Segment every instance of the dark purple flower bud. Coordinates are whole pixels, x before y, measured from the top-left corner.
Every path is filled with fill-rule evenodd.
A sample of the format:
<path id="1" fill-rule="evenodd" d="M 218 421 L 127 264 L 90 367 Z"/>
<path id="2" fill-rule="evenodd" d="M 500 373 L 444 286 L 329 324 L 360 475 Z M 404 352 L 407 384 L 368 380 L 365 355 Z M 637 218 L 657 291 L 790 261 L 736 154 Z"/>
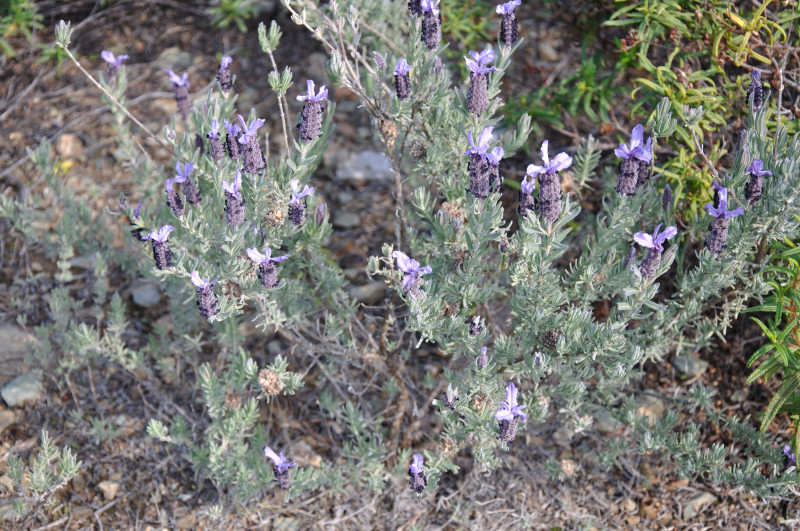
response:
<path id="1" fill-rule="evenodd" d="M 398 61 L 396 68 L 395 72 L 394 70 L 396 91 L 398 99 L 404 100 L 410 96 L 410 83 L 409 76 L 410 66 L 404 57 Z"/>
<path id="2" fill-rule="evenodd" d="M 169 233 L 174 230 L 174 226 L 164 225 L 159 230 L 150 233 L 142 238 L 142 240 L 151 240 L 152 244 L 154 259 L 158 269 L 166 269 L 172 267 L 172 252 L 167 242 Z"/>
<path id="3" fill-rule="evenodd" d="M 198 298 L 197 305 L 200 310 L 201 315 L 208 317 L 215 315 L 219 313 L 219 309 L 217 305 L 218 300 L 212 289 L 213 282 L 209 282 L 208 276 L 204 281 L 200 276 L 198 271 L 193 271 L 191 275 L 191 281 L 196 287 L 196 293 Z"/>
<path id="4" fill-rule="evenodd" d="M 485 369 L 488 364 L 487 347 L 482 347 L 479 357 L 477 359 L 477 366 L 479 370 Z"/>
<path id="5" fill-rule="evenodd" d="M 465 152 L 470 158 L 468 168 L 470 179 L 470 185 L 468 191 L 477 198 L 484 199 L 488 197 L 491 182 L 494 171 L 491 166 L 489 159 L 489 143 L 492 136 L 493 126 L 488 126 L 483 129 L 479 135 L 476 143 L 471 131 L 468 131 L 467 136 L 470 147 Z"/>
<path id="6" fill-rule="evenodd" d="M 763 169 L 763 162 L 759 159 L 755 159 L 748 167 L 746 170 L 750 173 L 750 178 L 745 187 L 745 196 L 750 205 L 755 205 L 759 200 L 763 191 L 763 175 L 772 175 L 772 171 Z"/>
<path id="7" fill-rule="evenodd" d="M 763 103 L 763 86 L 761 80 L 761 71 L 754 69 L 751 74 L 751 85 L 748 91 L 748 99 L 752 95 L 753 108 L 756 112 L 760 108 Z"/>
<path id="8" fill-rule="evenodd" d="M 386 61 L 384 57 L 378 52 L 377 51 L 373 51 L 373 57 L 375 62 L 378 69 L 382 71 L 386 68 Z"/>
<path id="9" fill-rule="evenodd" d="M 237 137 L 241 131 L 241 128 L 236 124 L 232 124 L 226 121 L 223 122 L 227 132 L 226 139 L 226 145 L 228 153 L 231 159 L 238 161 L 241 155 L 240 146 Z"/>
<path id="10" fill-rule="evenodd" d="M 633 195 L 637 188 L 641 187 L 650 178 L 652 155 L 652 138 L 648 138 L 647 143 L 643 142 L 644 127 L 640 124 L 633 129 L 629 146 L 622 143 L 615 151 L 616 155 L 624 160 L 619 169 L 618 183 L 616 189 L 617 193 L 621 195 Z"/>
<path id="11" fill-rule="evenodd" d="M 220 85 L 222 91 L 228 93 L 232 88 L 232 74 L 229 68 L 232 61 L 231 57 L 226 56 L 221 58 L 221 62 L 216 77 Z"/>
<path id="12" fill-rule="evenodd" d="M 433 50 L 441 44 L 441 25 L 442 21 L 439 6 L 440 0 L 421 0 L 420 4 L 422 11 L 422 27 L 421 38 L 429 50 Z"/>
<path id="13" fill-rule="evenodd" d="M 521 217 L 523 217 L 529 212 L 535 212 L 535 196 L 534 198 L 535 182 L 534 177 L 529 180 L 527 175 L 520 184 L 519 203 L 518 211 Z"/>
<path id="14" fill-rule="evenodd" d="M 435 56 L 434 59 L 434 73 L 438 75 L 441 71 L 442 67 L 442 62 L 439 56 Z"/>
<path id="15" fill-rule="evenodd" d="M 503 44 L 510 47 L 518 40 L 518 22 L 514 11 L 516 7 L 521 4 L 521 0 L 513 0 L 497 6 L 496 11 L 497 13 L 502 15 L 500 39 Z"/>
<path id="16" fill-rule="evenodd" d="M 250 174 L 261 174 L 267 165 L 261 150 L 259 140 L 256 132 L 264 123 L 265 119 L 257 119 L 247 124 L 241 115 L 237 115 L 241 126 L 242 133 L 238 138 L 238 142 L 243 148 L 243 172 Z"/>
<path id="17" fill-rule="evenodd" d="M 142 204 L 142 201 L 139 201 L 137 206 L 133 213 L 133 217 L 132 217 L 131 221 L 135 221 L 141 224 L 140 212 Z M 142 238 L 141 234 L 143 229 L 141 228 L 135 228 L 131 230 L 132 235 L 138 240 L 141 240 Z"/>
<path id="18" fill-rule="evenodd" d="M 290 469 L 296 466 L 296 463 L 290 461 L 285 457 L 283 453 L 277 454 L 269 447 L 265 447 L 264 452 L 265 456 L 272 460 L 274 465 L 273 470 L 277 481 L 280 488 L 284 490 L 288 490 L 291 484 Z"/>
<path id="19" fill-rule="evenodd" d="M 210 131 L 206 135 L 209 140 L 210 154 L 213 159 L 218 162 L 224 157 L 224 149 L 219 134 L 219 122 L 216 120 L 212 120 Z"/>
<path id="20" fill-rule="evenodd" d="M 527 176 L 533 178 L 538 176 L 539 184 L 539 196 L 538 203 L 539 213 L 542 218 L 552 223 L 558 218 L 561 212 L 561 189 L 558 172 L 570 167 L 573 159 L 564 152 L 559 153 L 550 161 L 548 153 L 549 141 L 545 140 L 541 147 L 541 154 L 544 166 L 530 164 L 527 168 Z"/>
<path id="21" fill-rule="evenodd" d="M 498 410 L 495 415 L 496 420 L 500 421 L 498 438 L 509 443 L 514 441 L 517 428 L 518 419 L 526 420 L 526 414 L 522 412 L 526 405 L 518 405 L 517 396 L 518 391 L 512 382 L 510 382 L 506 388 L 506 400 L 501 402 L 501 406 Z"/>
<path id="22" fill-rule="evenodd" d="M 408 5 L 409 11 L 411 15 L 418 16 L 422 15 L 421 0 L 409 0 Z"/>
<path id="23" fill-rule="evenodd" d="M 672 207 L 673 205 L 673 196 L 669 184 L 666 184 L 662 196 L 662 206 L 666 214 Z"/>
<path id="24" fill-rule="evenodd" d="M 289 256 L 288 254 L 278 257 L 272 257 L 272 251 L 270 247 L 265 246 L 265 254 L 261 254 L 256 248 L 248 248 L 246 251 L 250 259 L 254 262 L 259 265 L 258 275 L 263 286 L 268 289 L 275 287 L 278 283 L 276 263 L 286 260 Z"/>
<path id="25" fill-rule="evenodd" d="M 659 224 L 652 235 L 645 233 L 639 232 L 634 235 L 634 240 L 640 245 L 648 249 L 647 255 L 640 265 L 640 273 L 644 279 L 649 279 L 653 277 L 660 263 L 663 250 L 663 243 L 667 240 L 673 238 L 677 233 L 676 227 L 672 226 L 666 227 L 664 231 L 659 234 L 660 224 Z"/>
<path id="26" fill-rule="evenodd" d="M 294 226 L 299 226 L 306 218 L 306 211 L 307 207 L 304 197 L 313 195 L 314 188 L 307 185 L 305 185 L 301 192 L 299 189 L 299 180 L 295 179 L 289 182 L 293 192 L 289 204 L 289 208 L 288 217 Z"/>
<path id="27" fill-rule="evenodd" d="M 179 112 L 183 115 L 184 120 L 188 119 L 190 107 L 189 96 L 189 90 L 188 74 L 184 73 L 181 77 L 178 76 L 170 69 L 165 70 L 168 74 L 173 84 L 173 88 Z"/>
<path id="28" fill-rule="evenodd" d="M 412 259 L 397 249 L 392 253 L 392 257 L 397 261 L 397 265 L 400 270 L 405 273 L 402 284 L 403 288 L 403 295 L 408 297 L 409 293 L 415 296 L 419 294 L 423 275 L 428 274 L 432 272 L 432 268 L 428 265 L 420 268 L 420 263 L 416 260 Z"/>
<path id="29" fill-rule="evenodd" d="M 709 227 L 709 233 L 705 242 L 705 247 L 713 253 L 718 254 L 725 250 L 727 246 L 727 241 L 729 220 L 744 213 L 743 208 L 740 207 L 734 210 L 728 210 L 728 193 L 727 188 L 720 186 L 715 180 L 714 185 L 716 190 L 717 206 L 711 203 L 707 203 L 704 207 L 714 219 Z"/>
<path id="30" fill-rule="evenodd" d="M 108 65 L 106 69 L 106 78 L 112 87 L 116 86 L 116 76 L 122 65 L 122 62 L 130 58 L 128 55 L 115 56 L 111 51 L 101 51 L 101 57 Z"/>
<path id="31" fill-rule="evenodd" d="M 233 184 L 223 180 L 222 184 L 225 194 L 225 209 L 226 223 L 231 227 L 235 228 L 244 222 L 244 209 L 245 201 L 240 192 L 241 184 L 241 171 L 237 169 Z"/>
<path id="32" fill-rule="evenodd" d="M 326 213 L 326 208 L 325 203 L 319 203 L 317 206 L 315 219 L 317 226 L 321 226 L 324 222 L 325 217 Z"/>
<path id="33" fill-rule="evenodd" d="M 178 217 L 182 216 L 184 210 L 184 206 L 182 201 L 174 189 L 173 184 L 173 179 L 167 179 L 165 183 L 166 195 L 167 197 L 166 202 L 172 211 L 174 215 Z"/>
<path id="34" fill-rule="evenodd" d="M 497 146 L 487 153 L 486 159 L 489 164 L 489 191 L 492 192 L 499 190 L 503 180 L 500 163 L 504 155 L 504 148 Z"/>
<path id="35" fill-rule="evenodd" d="M 192 180 L 191 175 L 193 171 L 193 164 L 190 160 L 182 167 L 180 163 L 176 161 L 176 174 L 173 180 L 174 183 L 182 183 L 187 202 L 195 206 L 199 205 L 202 199 L 200 191 L 195 182 Z"/>
<path id="36" fill-rule="evenodd" d="M 635 246 L 632 245 L 630 249 L 628 254 L 626 256 L 623 263 L 625 268 L 626 268 L 633 262 L 635 258 L 636 252 Z"/>
<path id="37" fill-rule="evenodd" d="M 455 407 L 455 402 L 459 400 L 457 395 L 457 391 L 449 384 L 443 396 L 443 402 L 445 406 L 454 411 Z"/>
<path id="38" fill-rule="evenodd" d="M 423 468 L 423 456 L 420 454 L 414 454 L 412 463 L 409 467 L 410 485 L 411 489 L 417 494 L 421 494 L 424 490 L 427 484 L 427 480 Z"/>
<path id="39" fill-rule="evenodd" d="M 309 143 L 322 134 L 322 130 L 323 114 L 326 112 L 328 91 L 324 85 L 320 89 L 315 95 L 315 83 L 311 80 L 307 80 L 307 94 L 297 96 L 297 101 L 305 101 L 305 105 L 301 114 L 300 121 L 297 127 L 301 140 L 305 143 Z"/>
<path id="40" fill-rule="evenodd" d="M 472 320 L 469 327 L 469 336 L 476 336 L 480 334 L 483 330 L 482 324 L 479 316 L 475 316 Z"/>
<path id="41" fill-rule="evenodd" d="M 492 62 L 495 58 L 493 50 L 489 48 L 482 52 L 470 51 L 469 53 L 470 57 L 465 57 L 466 62 L 470 72 L 470 79 L 466 99 L 466 105 L 468 110 L 477 116 L 483 113 L 488 105 L 488 73 L 497 69 L 493 67 L 487 67 L 488 63 Z"/>
<path id="42" fill-rule="evenodd" d="M 200 133 L 195 133 L 195 150 L 199 150 L 199 155 L 202 156 L 205 152 L 205 146 L 202 135 L 198 134 Z"/>
<path id="43" fill-rule="evenodd" d="M 796 466 L 796 454 L 791 451 L 791 446 L 787 444 L 784 447 L 783 451 L 787 461 L 787 467 L 792 466 Z"/>
<path id="44" fill-rule="evenodd" d="M 747 136 L 748 130 L 746 128 L 741 129 L 737 138 L 735 149 L 738 153 L 740 153 L 747 149 Z"/>

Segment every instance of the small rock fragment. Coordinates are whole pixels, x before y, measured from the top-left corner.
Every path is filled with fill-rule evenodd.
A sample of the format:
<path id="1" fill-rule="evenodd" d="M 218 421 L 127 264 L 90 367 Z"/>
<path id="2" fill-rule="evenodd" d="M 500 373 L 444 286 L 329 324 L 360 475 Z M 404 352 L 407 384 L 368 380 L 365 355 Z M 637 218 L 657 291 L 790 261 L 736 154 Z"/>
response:
<path id="1" fill-rule="evenodd" d="M 696 516 L 705 510 L 706 508 L 717 500 L 716 496 L 708 492 L 702 492 L 689 500 L 684 504 L 683 511 L 683 518 L 688 520 Z"/>
<path id="2" fill-rule="evenodd" d="M 105 480 L 98 483 L 98 488 L 102 493 L 106 501 L 112 501 L 116 496 L 118 492 L 120 487 L 119 483 L 111 481 Z"/>
<path id="3" fill-rule="evenodd" d="M 14 407 L 26 401 L 33 401 L 37 400 L 41 397 L 42 389 L 42 382 L 43 374 L 41 370 L 37 369 L 18 376 L 5 385 L 0 392 L 4 400 L 10 407 Z"/>
<path id="4" fill-rule="evenodd" d="M 13 411 L 9 410 L 0 410 L 0 435 L 10 426 L 14 424 L 15 419 L 15 415 Z"/>
<path id="5" fill-rule="evenodd" d="M 651 423 L 655 423 L 664 413 L 666 408 L 664 402 L 659 398 L 649 395 L 644 395 L 637 398 L 636 403 L 637 406 L 636 413 L 639 417 L 643 416 L 647 417 Z"/>
<path id="6" fill-rule="evenodd" d="M 357 286 L 350 289 L 350 295 L 357 301 L 366 304 L 376 304 L 382 300 L 385 294 L 386 286 L 385 282 L 375 281 L 362 286 Z"/>
<path id="7" fill-rule="evenodd" d="M 701 375 L 705 373 L 709 366 L 708 362 L 692 355 L 678 355 L 672 361 L 673 366 L 684 378 L 693 378 Z"/>
<path id="8" fill-rule="evenodd" d="M 131 289 L 131 293 L 134 303 L 138 306 L 147 308 L 157 305 L 161 298 L 161 295 L 156 284 L 152 282 L 147 281 L 135 285 Z"/>

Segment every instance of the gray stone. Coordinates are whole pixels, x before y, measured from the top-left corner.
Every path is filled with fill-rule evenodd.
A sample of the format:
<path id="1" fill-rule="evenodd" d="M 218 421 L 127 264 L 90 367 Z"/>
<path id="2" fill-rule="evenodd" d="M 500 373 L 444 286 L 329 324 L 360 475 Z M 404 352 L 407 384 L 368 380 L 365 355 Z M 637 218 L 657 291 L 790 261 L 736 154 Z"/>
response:
<path id="1" fill-rule="evenodd" d="M 183 51 L 179 48 L 175 47 L 171 47 L 162 51 L 153 63 L 153 67 L 160 70 L 171 69 L 175 71 L 177 75 L 181 76 L 183 72 L 193 64 L 193 57 L 191 53 Z M 171 87 L 171 83 L 168 85 Z"/>
<path id="2" fill-rule="evenodd" d="M 367 181 L 387 181 L 393 179 L 393 172 L 390 159 L 383 154 L 375 151 L 365 150 L 365 151 L 345 153 L 338 158 L 337 168 L 335 174 L 338 179 L 360 182 Z"/>
<path id="3" fill-rule="evenodd" d="M 624 424 L 615 419 L 607 410 L 599 410 L 594 416 L 594 424 L 599 432 L 605 434 L 609 434 L 617 432 L 620 429 L 624 427 Z"/>
<path id="4" fill-rule="evenodd" d="M 692 355 L 678 355 L 672 361 L 673 366 L 684 378 L 693 378 L 701 375 L 705 373 L 709 366 L 708 362 Z"/>
<path id="5" fill-rule="evenodd" d="M 333 221 L 333 225 L 338 228 L 348 229 L 352 229 L 358 227 L 361 223 L 361 219 L 356 213 L 347 211 L 338 211 L 334 216 Z"/>
<path id="6" fill-rule="evenodd" d="M 131 293 L 134 303 L 138 306 L 147 308 L 157 305 L 161 298 L 161 294 L 156 284 L 152 282 L 146 281 L 136 285 L 131 288 Z"/>
<path id="7" fill-rule="evenodd" d="M 65 159 L 73 159 L 83 155 L 83 142 L 77 135 L 71 134 L 62 134 L 57 139 L 55 145 L 55 149 L 59 156 Z"/>
<path id="8" fill-rule="evenodd" d="M 15 415 L 13 411 L 9 410 L 0 410 L 0 435 L 9 427 L 14 423 L 15 419 Z"/>
<path id="9" fill-rule="evenodd" d="M 282 353 L 284 349 L 282 344 L 280 340 L 275 339 L 268 342 L 267 347 L 269 354 L 276 356 Z"/>
<path id="10" fill-rule="evenodd" d="M 709 492 L 703 492 L 686 501 L 683 507 L 683 519 L 690 519 L 696 516 L 705 510 L 708 506 L 717 501 L 717 497 Z"/>
<path id="11" fill-rule="evenodd" d="M 33 354 L 34 350 L 41 345 L 40 341 L 34 336 L 23 330 L 17 326 L 9 324 L 2 324 L 0 327 L 0 362 L 20 360 L 27 354 Z"/>
<path id="12" fill-rule="evenodd" d="M 557 52 L 550 42 L 546 40 L 540 40 L 537 45 L 537 50 L 539 55 L 539 59 L 543 61 L 550 62 L 554 62 L 558 61 L 559 57 Z"/>
<path id="13" fill-rule="evenodd" d="M 382 300 L 385 295 L 386 286 L 385 282 L 375 281 L 362 286 L 358 286 L 350 288 L 350 295 L 357 301 L 366 304 L 376 304 Z"/>
<path id="14" fill-rule="evenodd" d="M 643 416 L 648 418 L 651 423 L 655 423 L 664 413 L 666 408 L 662 399 L 649 395 L 640 395 L 636 400 L 636 414 L 641 417 Z"/>
<path id="15" fill-rule="evenodd" d="M 116 482 L 112 481 L 105 480 L 100 482 L 97 486 L 102 493 L 106 501 L 112 501 L 116 496 L 119 490 L 120 484 Z"/>
<path id="16" fill-rule="evenodd" d="M 38 400 L 41 396 L 43 384 L 42 382 L 43 374 L 41 370 L 35 368 L 35 370 L 19 375 L 4 386 L 0 392 L 4 400 L 10 407 L 14 407 L 26 401 Z"/>
<path id="17" fill-rule="evenodd" d="M 739 389 L 732 393 L 730 398 L 731 402 L 735 403 L 739 403 L 744 402 L 747 398 L 747 391 L 743 389 Z"/>

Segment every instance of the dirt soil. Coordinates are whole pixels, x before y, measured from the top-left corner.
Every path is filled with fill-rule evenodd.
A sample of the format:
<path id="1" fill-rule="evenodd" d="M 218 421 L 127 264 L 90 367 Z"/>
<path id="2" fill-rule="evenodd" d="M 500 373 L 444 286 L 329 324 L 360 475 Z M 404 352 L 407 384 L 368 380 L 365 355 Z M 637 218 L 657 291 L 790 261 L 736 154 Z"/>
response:
<path id="1" fill-rule="evenodd" d="M 111 363 L 99 362 L 92 371 L 77 371 L 67 379 L 45 371 L 45 390 L 40 401 L 12 409 L 16 419 L 0 436 L 0 512 L 10 496 L 2 475 L 9 455 L 35 456 L 40 432 L 46 428 L 59 446 L 70 446 L 84 463 L 81 471 L 27 527 L 31 529 L 364 529 L 563 529 L 775 529 L 798 510 L 797 500 L 764 502 L 735 489 L 716 487 L 699 480 L 681 480 L 655 454 L 623 458 L 621 468 L 600 468 L 596 454 L 608 436 L 595 433 L 559 443 L 552 422 L 525 432 L 493 473 L 478 470 L 467 451 L 453 458 L 462 471 L 444 477 L 436 494 L 415 498 L 403 476 L 391 481 L 382 493 L 351 492 L 333 494 L 313 492 L 288 504 L 276 488 L 244 510 L 227 514 L 221 523 L 209 524 L 204 517 L 219 495 L 209 482 L 197 483 L 193 470 L 177 451 L 156 442 L 144 432 L 149 419 L 183 414 L 190 422 L 202 422 L 204 411 L 193 379 L 198 365 L 213 355 L 205 350 L 174 379 L 162 373 L 156 381 L 145 381 Z M 173 94 L 158 63 L 172 47 L 187 52 L 192 91 L 204 92 L 201 80 L 212 80 L 221 53 L 237 57 L 237 87 L 244 87 L 239 109 L 253 107 L 266 119 L 272 148 L 279 150 L 280 132 L 277 103 L 266 88 L 267 58 L 259 51 L 254 23 L 244 35 L 233 29 L 215 32 L 209 28 L 204 12 L 193 3 L 164 0 L 145 2 L 119 1 L 102 8 L 94 1 L 79 0 L 71 3 L 40 2 L 45 25 L 36 38 L 49 43 L 56 20 L 71 19 L 75 27 L 74 49 L 92 73 L 103 68 L 98 53 L 105 48 L 128 55 L 130 109 L 146 124 L 159 128 L 165 113 L 174 113 Z M 93 196 L 99 212 L 116 203 L 120 189 L 131 194 L 132 181 L 113 157 L 115 138 L 110 117 L 96 90 L 69 62 L 38 64 L 39 52 L 20 38 L 10 43 L 21 52 L 15 60 L 0 58 L 0 190 L 9 197 L 41 192 L 45 185 L 24 152 L 46 138 L 71 165 L 67 180 L 76 192 Z M 683 382 L 669 363 L 646 364 L 644 388 L 667 398 L 700 381 L 717 389 L 716 405 L 743 416 L 759 414 L 773 390 L 762 385 L 746 386 L 745 358 L 760 344 L 759 331 L 743 318 L 727 333 L 727 342 L 699 354 L 711 364 L 705 375 Z M 355 185 L 334 180 L 325 167 L 313 179 L 332 212 L 340 208 L 360 213 L 357 226 L 336 226 L 331 248 L 355 285 L 365 284 L 366 259 L 377 252 L 381 242 L 394 240 L 392 191 L 386 181 Z M 524 88 L 553 82 L 573 69 L 579 59 L 574 13 L 543 12 L 528 3 L 518 10 L 527 42 L 517 53 L 521 67 L 512 69 L 503 90 L 506 96 Z M 52 261 L 28 246 L 0 220 L 0 302 L 1 322 L 12 323 L 24 312 L 29 327 L 49 319 L 47 297 L 58 269 Z M 280 64 L 292 66 L 295 80 L 325 77 L 321 48 L 282 13 L 262 13 L 260 20 L 279 19 L 284 36 L 277 55 Z M 338 108 L 332 150 L 376 149 L 365 112 L 358 112 L 352 95 L 336 89 Z M 547 139 L 560 146 L 573 146 L 578 138 L 592 133 L 607 149 L 633 126 L 618 114 L 612 124 L 571 121 L 565 130 L 544 126 Z M 304 459 L 327 458 L 327 439 L 308 424 Z M 143 334 L 164 317 L 163 310 L 132 311 L 128 321 Z M 423 431 L 436 423 L 430 407 L 425 421 L 412 424 L 417 431 L 404 434 L 418 449 L 432 446 Z M 17 355 L 0 359 L 0 385 L 22 372 L 27 362 Z M 97 438 L 90 434 L 90 418 L 109 418 L 118 431 L 115 437 Z M 247 343 L 260 365 L 267 361 L 268 344 L 276 338 L 253 335 Z M 291 417 L 289 402 L 278 400 L 262 408 L 264 415 Z M 504 167 L 507 176 L 518 179 L 528 161 L 523 153 Z M 543 466 L 548 459 L 561 460 L 563 480 L 551 481 Z M 113 273 L 112 286 L 129 298 L 129 282 L 121 272 Z M 547 62 L 536 45 L 545 39 L 562 59 Z M 707 425 L 704 445 L 728 437 Z M 514 219 L 515 193 L 505 195 L 508 220 Z M 110 483 L 119 488 L 112 497 L 103 493 Z M 777 445 L 789 434 L 775 431 Z"/>

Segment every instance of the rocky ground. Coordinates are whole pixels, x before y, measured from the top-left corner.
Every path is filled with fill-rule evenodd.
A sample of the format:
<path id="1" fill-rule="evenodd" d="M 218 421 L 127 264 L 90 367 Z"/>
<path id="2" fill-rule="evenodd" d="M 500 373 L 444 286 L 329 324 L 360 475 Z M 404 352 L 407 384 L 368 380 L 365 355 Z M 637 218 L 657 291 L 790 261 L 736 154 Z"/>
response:
<path id="1" fill-rule="evenodd" d="M 191 420 L 203 415 L 193 383 L 163 374 L 155 382 L 144 382 L 110 363 L 66 377 L 39 368 L 30 355 L 38 343 L 29 326 L 47 320 L 47 296 L 58 268 L 37 249 L 30 249 L 0 221 L 0 396 L 0 521 L 10 513 L 10 483 L 4 469 L 9 455 L 35 455 L 41 430 L 47 429 L 60 446 L 69 445 L 84 463 L 80 474 L 61 490 L 30 528 L 49 529 L 209 528 L 203 517 L 218 495 L 208 483 L 197 484 L 187 461 L 144 434 L 148 419 L 180 412 Z M 621 469 L 603 470 L 596 456 L 604 440 L 622 432 L 611 419 L 599 419 L 598 430 L 572 440 L 550 423 L 524 433 L 525 442 L 503 457 L 503 468 L 487 474 L 474 467 L 470 454 L 455 457 L 460 473 L 444 477 L 437 495 L 415 498 L 401 476 L 381 493 L 312 493 L 287 505 L 275 490 L 246 509 L 227 516 L 222 528 L 497 529 L 529 527 L 537 529 L 771 529 L 798 526 L 796 500 L 782 500 L 766 503 L 743 492 L 712 486 L 701 479 L 681 480 L 654 455 L 623 458 Z M 212 80 L 221 52 L 237 56 L 241 109 L 256 108 L 268 121 L 272 149 L 280 151 L 277 103 L 264 88 L 269 65 L 258 49 L 255 32 L 211 31 L 201 9 L 166 0 L 145 3 L 117 2 L 99 10 L 94 2 L 43 3 L 45 26 L 37 38 L 50 42 L 55 20 L 69 17 L 76 25 L 75 48 L 91 71 L 100 70 L 99 50 L 128 53 L 131 110 L 156 131 L 177 109 L 163 69 L 188 70 L 195 90 L 202 94 L 202 79 Z M 0 75 L 0 188 L 5 195 L 22 197 L 44 190 L 45 184 L 25 157 L 25 149 L 46 138 L 68 165 L 67 183 L 76 192 L 91 197 L 99 213 L 133 185 L 114 157 L 115 130 L 96 92 L 72 65 L 37 64 L 37 50 L 21 40 L 13 44 L 24 50 L 15 60 L 3 59 Z M 367 305 L 381 301 L 385 287 L 364 275 L 367 258 L 395 236 L 389 166 L 374 140 L 367 118 L 347 91 L 336 89 L 336 132 L 314 184 L 329 205 L 335 230 L 330 249 L 352 283 L 353 296 Z M 744 362 L 759 340 L 758 332 L 741 319 L 718 348 L 660 365 L 648 364 L 644 387 L 652 392 L 640 401 L 642 413 L 663 415 L 665 401 L 699 380 L 718 389 L 716 406 L 745 416 L 762 410 L 769 390 L 763 386 L 746 387 Z M 506 96 L 525 87 L 550 83 L 569 72 L 579 58 L 570 13 L 548 13 L 524 5 L 520 12 L 526 44 L 518 53 L 521 64 L 503 88 Z M 296 79 L 325 79 L 325 56 L 312 40 L 278 12 L 261 13 L 261 19 L 279 18 L 285 35 L 277 54 L 279 63 L 291 65 Z M 135 330 L 149 328 L 146 323 L 165 319 L 156 285 L 144 279 L 129 280 L 119 273 L 117 289 L 133 309 L 129 317 Z M 604 145 L 613 146 L 618 132 L 627 132 L 631 125 L 618 115 L 614 123 L 601 126 L 568 119 L 569 130 L 544 129 L 547 137 L 563 146 L 574 145 L 576 137 L 592 134 Z M 295 461 L 313 466 L 326 456 L 326 448 L 312 435 L 292 448 Z M 549 458 L 561 461 L 563 480 L 551 481 L 542 466 Z M 254 338 L 268 355 L 282 348 L 279 338 Z M 519 176 L 527 162 L 524 154 L 504 168 L 509 177 Z M 108 418 L 107 436 L 98 436 L 90 420 Z M 708 427 L 704 442 L 709 445 L 728 436 Z M 71 268 L 77 277 L 90 267 L 76 259 Z M 513 216 L 514 193 L 507 193 L 508 218 Z M 28 317 L 27 328 L 15 323 L 22 312 Z"/>

